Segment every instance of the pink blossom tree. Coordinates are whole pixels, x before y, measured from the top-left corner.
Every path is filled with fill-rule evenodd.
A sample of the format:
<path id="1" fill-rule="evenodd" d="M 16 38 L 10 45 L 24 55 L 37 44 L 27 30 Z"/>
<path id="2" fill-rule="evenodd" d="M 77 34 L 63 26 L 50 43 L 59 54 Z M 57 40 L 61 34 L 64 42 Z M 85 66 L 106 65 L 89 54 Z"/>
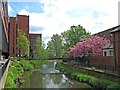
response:
<path id="1" fill-rule="evenodd" d="M 102 55 L 102 50 L 103 46 L 108 45 L 106 44 L 110 44 L 110 40 L 107 39 L 102 37 L 96 36 L 90 36 L 89 38 L 83 41 L 81 41 L 77 43 L 76 44 L 76 45 L 71 48 L 70 49 L 67 55 L 68 55 L 69 58 L 72 57 L 76 58 L 85 56 L 89 56 Z"/>

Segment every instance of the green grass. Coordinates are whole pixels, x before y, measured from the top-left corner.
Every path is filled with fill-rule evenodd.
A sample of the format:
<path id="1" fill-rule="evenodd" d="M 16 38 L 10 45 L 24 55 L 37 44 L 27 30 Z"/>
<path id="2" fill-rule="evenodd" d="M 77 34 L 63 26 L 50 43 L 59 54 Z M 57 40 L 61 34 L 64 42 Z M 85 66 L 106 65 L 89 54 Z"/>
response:
<path id="1" fill-rule="evenodd" d="M 58 62 L 57 67 L 60 71 L 66 72 L 65 73 L 72 78 L 77 80 L 81 82 L 84 82 L 89 84 L 93 87 L 106 88 L 120 88 L 120 83 L 105 79 L 99 78 L 95 76 L 90 75 L 79 72 L 74 69 L 70 67 L 68 67 L 64 64 L 63 63 L 59 63 Z"/>

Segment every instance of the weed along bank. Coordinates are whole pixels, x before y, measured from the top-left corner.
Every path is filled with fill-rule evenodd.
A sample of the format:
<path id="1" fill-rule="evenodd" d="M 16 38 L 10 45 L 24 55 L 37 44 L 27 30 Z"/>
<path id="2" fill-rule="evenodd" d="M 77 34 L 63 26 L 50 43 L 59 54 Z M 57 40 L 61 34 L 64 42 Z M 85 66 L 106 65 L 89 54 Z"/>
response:
<path id="1" fill-rule="evenodd" d="M 72 78 L 81 82 L 84 82 L 89 84 L 90 85 L 92 86 L 90 87 L 97 88 L 107 88 L 105 89 L 110 88 L 120 88 L 120 81 L 119 83 L 120 78 L 119 76 L 119 80 L 115 80 L 107 79 L 103 77 L 100 76 L 102 75 L 97 74 L 99 75 L 95 75 L 94 72 L 94 70 L 90 72 L 87 71 L 91 69 L 89 68 L 90 69 L 83 67 L 82 67 L 81 71 L 79 67 L 79 70 L 78 67 L 75 67 L 62 62 L 63 63 L 58 63 L 57 66 L 58 69 L 63 72 L 71 78 Z M 104 72 L 102 71 L 100 71 L 96 70 L 100 73 L 100 72 Z"/>

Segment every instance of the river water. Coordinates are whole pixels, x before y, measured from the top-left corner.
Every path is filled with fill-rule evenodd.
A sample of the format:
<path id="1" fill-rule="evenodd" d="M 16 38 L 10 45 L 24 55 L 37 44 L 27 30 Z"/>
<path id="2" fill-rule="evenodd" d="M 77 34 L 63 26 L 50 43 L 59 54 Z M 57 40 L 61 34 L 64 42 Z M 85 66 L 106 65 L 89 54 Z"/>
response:
<path id="1" fill-rule="evenodd" d="M 49 63 L 42 66 L 42 68 L 33 70 L 34 71 L 28 71 L 23 74 L 22 78 L 24 81 L 24 82 L 21 86 L 20 84 L 20 88 L 90 88 L 90 86 L 88 84 L 76 81 L 77 80 L 73 80 L 69 78 L 64 74 L 58 70 L 56 69 L 55 68 L 56 62 L 49 62 Z"/>

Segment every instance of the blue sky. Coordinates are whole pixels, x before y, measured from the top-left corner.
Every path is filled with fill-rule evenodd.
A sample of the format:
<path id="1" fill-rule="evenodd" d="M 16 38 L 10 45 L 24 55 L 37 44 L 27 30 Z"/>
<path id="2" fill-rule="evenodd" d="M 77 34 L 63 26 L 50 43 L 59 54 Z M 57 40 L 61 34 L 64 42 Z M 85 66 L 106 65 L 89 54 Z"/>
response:
<path id="1" fill-rule="evenodd" d="M 107 29 L 118 25 L 118 2 L 119 0 L 79 0 L 8 0 L 9 2 L 9 16 L 16 16 L 17 13 L 23 15 L 29 15 L 30 17 L 30 32 L 33 33 L 42 33 L 43 39 L 45 42 L 46 44 L 50 39 L 50 37 L 54 34 L 60 34 L 60 33 L 69 29 L 71 25 L 76 25 L 80 24 L 81 25 L 88 31 L 92 33 L 96 33 Z"/>

